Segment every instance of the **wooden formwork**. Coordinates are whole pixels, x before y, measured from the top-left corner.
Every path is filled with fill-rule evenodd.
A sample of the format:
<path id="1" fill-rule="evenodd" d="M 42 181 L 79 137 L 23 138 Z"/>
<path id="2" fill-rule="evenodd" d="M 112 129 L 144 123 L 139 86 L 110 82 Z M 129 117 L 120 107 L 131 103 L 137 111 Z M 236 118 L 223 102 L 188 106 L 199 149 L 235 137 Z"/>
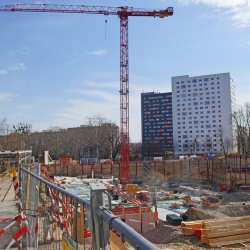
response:
<path id="1" fill-rule="evenodd" d="M 233 176 L 242 181 L 242 185 L 250 185 L 250 170 L 246 169 L 246 167 L 250 166 L 250 159 L 246 158 L 230 158 L 228 159 L 204 160 L 187 160 L 183 161 L 177 160 L 171 160 L 156 162 L 151 162 L 147 164 L 150 166 L 150 181 L 154 182 L 158 180 L 168 182 L 177 181 L 175 182 L 190 183 L 214 183 L 221 185 L 230 186 L 230 178 Z M 81 165 L 49 166 L 45 166 L 51 176 L 57 175 L 64 176 L 91 175 L 93 169 L 95 174 L 112 175 L 116 178 L 120 178 L 121 171 L 120 170 L 120 164 L 96 164 L 94 165 Z M 144 162 L 130 162 L 130 171 L 131 181 L 135 181 L 135 176 L 139 176 L 144 182 L 145 178 Z M 245 173 L 240 172 L 244 169 Z"/>

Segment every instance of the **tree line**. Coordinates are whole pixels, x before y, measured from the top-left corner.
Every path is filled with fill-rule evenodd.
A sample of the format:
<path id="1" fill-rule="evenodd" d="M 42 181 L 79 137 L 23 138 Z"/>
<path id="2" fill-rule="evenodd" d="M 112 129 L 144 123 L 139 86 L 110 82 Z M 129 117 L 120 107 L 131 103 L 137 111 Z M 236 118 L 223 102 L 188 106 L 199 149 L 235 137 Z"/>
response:
<path id="1" fill-rule="evenodd" d="M 51 126 L 42 132 L 32 132 L 32 124 L 26 123 L 19 123 L 10 129 L 10 125 L 7 124 L 7 120 L 5 119 L 0 120 L 0 150 L 10 151 L 32 149 L 32 155 L 38 158 L 40 154 L 43 156 L 43 151 L 48 151 L 51 158 L 56 160 L 65 157 L 71 157 L 76 160 L 80 160 L 80 158 L 97 158 L 99 159 L 114 158 L 118 157 L 120 150 L 120 140 L 119 127 L 114 123 L 105 118 L 100 114 L 89 117 L 86 118 L 86 125 L 74 128 L 65 129 L 58 126 Z"/>

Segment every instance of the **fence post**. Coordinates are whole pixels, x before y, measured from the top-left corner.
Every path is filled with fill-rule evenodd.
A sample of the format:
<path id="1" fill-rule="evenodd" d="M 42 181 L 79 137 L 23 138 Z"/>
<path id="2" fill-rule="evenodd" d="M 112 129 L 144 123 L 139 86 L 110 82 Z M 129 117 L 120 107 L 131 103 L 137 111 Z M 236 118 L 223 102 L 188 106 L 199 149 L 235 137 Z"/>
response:
<path id="1" fill-rule="evenodd" d="M 198 160 L 198 170 L 199 180 L 199 184 L 200 182 L 200 160 Z"/>
<path id="2" fill-rule="evenodd" d="M 164 183 L 165 181 L 165 163 L 166 161 L 164 159 Z"/>
<path id="3" fill-rule="evenodd" d="M 190 159 L 189 161 L 189 182 L 191 182 L 191 174 L 190 163 Z"/>
<path id="4" fill-rule="evenodd" d="M 213 182 L 213 177 L 214 173 L 213 164 L 213 159 L 212 162 L 212 184 Z"/>
<path id="5" fill-rule="evenodd" d="M 175 180 L 174 169 L 174 160 L 173 163 L 173 182 Z"/>
<path id="6" fill-rule="evenodd" d="M 93 250 L 98 250 L 105 247 L 108 242 L 109 238 L 109 225 L 104 223 L 103 222 L 103 218 L 97 214 L 97 209 L 101 206 L 103 206 L 103 196 L 104 192 L 108 197 L 109 201 L 109 209 L 111 212 L 111 200 L 110 196 L 107 192 L 106 190 L 107 190 L 106 186 L 102 183 L 90 183 L 91 190 L 90 205 L 90 210 L 86 208 L 86 212 L 90 230 L 92 238 L 93 248 Z"/>

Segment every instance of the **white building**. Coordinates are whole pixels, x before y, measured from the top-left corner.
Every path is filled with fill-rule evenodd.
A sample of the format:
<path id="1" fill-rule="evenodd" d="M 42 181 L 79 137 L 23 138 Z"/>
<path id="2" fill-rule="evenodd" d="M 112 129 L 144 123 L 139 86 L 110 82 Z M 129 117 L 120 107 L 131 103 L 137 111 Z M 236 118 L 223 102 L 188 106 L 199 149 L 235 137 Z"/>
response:
<path id="1" fill-rule="evenodd" d="M 173 128 L 173 134 L 175 154 L 180 154 L 195 153 L 195 154 L 219 151 L 223 151 L 223 144 L 226 151 L 233 151 L 233 128 L 232 121 L 230 124 L 230 116 L 236 109 L 235 87 L 234 80 L 230 73 L 223 73 L 221 74 L 217 74 L 198 76 L 192 77 L 188 75 L 180 76 L 171 78 L 172 86 L 172 96 Z"/>

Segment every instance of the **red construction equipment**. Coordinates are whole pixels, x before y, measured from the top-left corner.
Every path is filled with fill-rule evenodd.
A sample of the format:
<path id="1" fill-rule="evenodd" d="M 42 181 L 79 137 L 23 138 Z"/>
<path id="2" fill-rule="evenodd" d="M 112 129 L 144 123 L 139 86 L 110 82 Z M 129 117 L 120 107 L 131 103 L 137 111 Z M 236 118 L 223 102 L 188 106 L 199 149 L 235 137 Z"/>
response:
<path id="1" fill-rule="evenodd" d="M 11 12 L 42 12 L 65 13 L 95 14 L 113 15 L 117 15 L 120 19 L 120 92 L 120 124 L 121 152 L 121 182 L 123 186 L 123 190 L 126 184 L 130 183 L 130 176 L 129 153 L 129 64 L 128 41 L 128 16 L 147 16 L 164 18 L 173 15 L 173 7 L 169 7 L 165 10 L 152 10 L 129 7 L 126 6 L 122 7 L 89 6 L 79 5 L 58 5 L 36 4 L 17 4 L 15 5 L 0 6 L 0 11 Z"/>
<path id="2" fill-rule="evenodd" d="M 107 188 L 108 190 L 113 192 L 113 193 L 117 194 L 121 197 L 132 203 L 137 206 L 141 205 L 146 211 L 149 211 L 150 210 L 150 206 L 146 203 L 141 200 L 138 199 L 132 196 L 131 196 L 125 192 L 122 191 L 117 189 L 112 186 L 110 186 L 107 184 L 103 183 Z"/>

